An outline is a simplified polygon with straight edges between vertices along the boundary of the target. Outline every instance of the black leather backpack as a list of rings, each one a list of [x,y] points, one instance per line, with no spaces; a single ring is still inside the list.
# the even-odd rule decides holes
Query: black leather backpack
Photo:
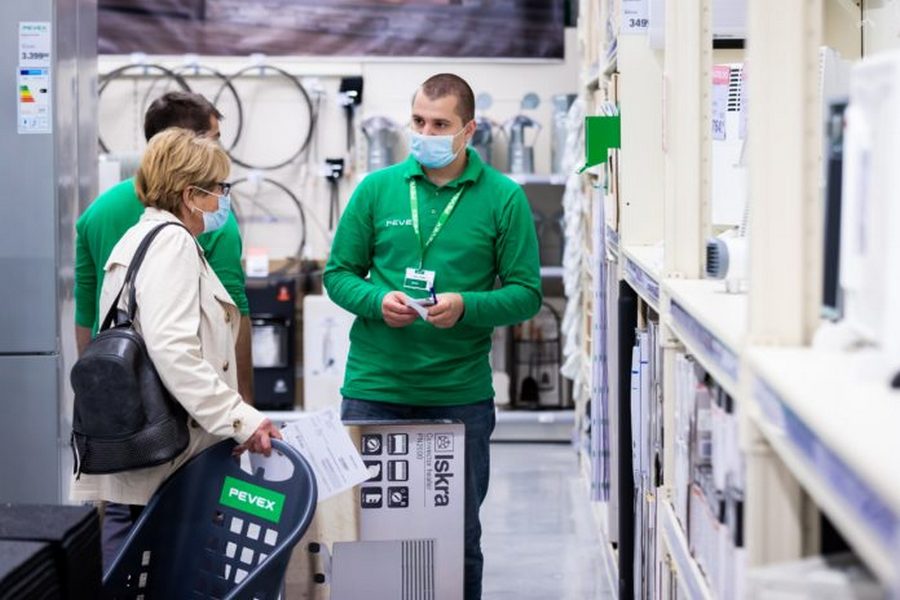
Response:
[[[146,236],[137,249],[126,273],[125,280],[103,321],[100,330],[73,367],[70,377],[75,396],[71,443],[75,457],[75,473],[98,474],[114,473],[159,465],[174,459],[186,449],[189,439],[186,411],[165,388],[148,354],[142,337],[134,328],[136,308],[135,278],[149,246],[158,233],[168,225],[184,226],[179,223],[167,222],[156,227]],[[125,287],[130,287],[127,312],[119,308],[119,302]]]

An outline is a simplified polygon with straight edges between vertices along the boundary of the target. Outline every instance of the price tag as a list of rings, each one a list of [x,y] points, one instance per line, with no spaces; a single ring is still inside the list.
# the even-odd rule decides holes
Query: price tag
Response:
[[[729,66],[725,65],[715,65],[713,68],[713,88],[711,102],[712,132],[712,139],[721,141],[726,139],[726,116],[728,105],[728,99],[731,71]]]
[[[18,63],[19,67],[51,67],[51,26],[49,22],[19,22],[19,46]]]
[[[258,248],[255,247],[247,249],[246,257],[245,272],[247,277],[268,277],[270,270],[270,264],[268,252],[265,248]]]
[[[649,28],[648,7],[648,0],[621,0],[620,29],[620,34],[646,34]]]

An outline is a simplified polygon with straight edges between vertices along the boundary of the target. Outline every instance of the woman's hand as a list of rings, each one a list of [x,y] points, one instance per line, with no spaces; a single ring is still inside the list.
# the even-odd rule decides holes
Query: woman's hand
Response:
[[[252,436],[246,442],[234,448],[233,455],[237,456],[248,450],[254,453],[260,453],[267,457],[270,456],[272,447],[271,442],[271,438],[282,439],[281,433],[267,417],[259,426]]]

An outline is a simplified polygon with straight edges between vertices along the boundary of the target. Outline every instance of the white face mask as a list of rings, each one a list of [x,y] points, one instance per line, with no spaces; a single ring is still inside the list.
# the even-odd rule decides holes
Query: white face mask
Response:
[[[192,211],[201,212],[204,225],[203,233],[208,233],[220,229],[227,221],[231,208],[231,201],[229,193],[218,195],[198,187],[194,186],[194,188],[211,195],[216,195],[218,198],[218,208],[214,211],[208,212],[194,206],[190,207]]]
[[[417,133],[413,131],[409,131],[409,145],[411,154],[423,167],[435,169],[439,169],[451,164],[465,147],[464,145],[454,153],[453,148],[453,143],[456,137],[465,132],[465,125],[458,133],[450,135],[438,135],[430,136]]]

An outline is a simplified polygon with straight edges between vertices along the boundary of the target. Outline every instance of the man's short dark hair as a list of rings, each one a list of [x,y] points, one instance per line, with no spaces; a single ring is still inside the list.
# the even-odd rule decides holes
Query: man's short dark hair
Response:
[[[179,127],[191,130],[199,134],[209,131],[211,116],[222,121],[223,115],[201,94],[182,91],[171,91],[161,96],[152,102],[145,115],[144,124],[144,131],[145,137],[148,141],[159,132],[172,127]]]
[[[468,83],[457,75],[449,73],[441,73],[429,77],[420,87],[420,91],[432,101],[447,96],[453,96],[457,98],[456,112],[465,124],[474,119],[475,105],[474,94]]]

